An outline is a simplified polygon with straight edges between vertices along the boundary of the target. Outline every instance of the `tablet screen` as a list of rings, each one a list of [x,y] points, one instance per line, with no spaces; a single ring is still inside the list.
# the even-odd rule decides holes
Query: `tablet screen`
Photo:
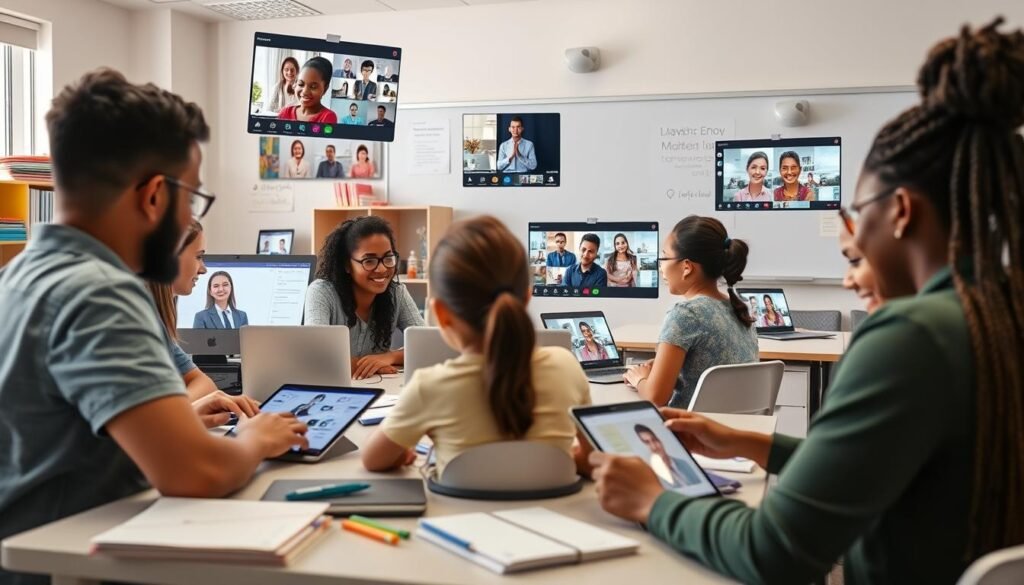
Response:
[[[605,410],[601,407],[573,411],[577,418],[585,428],[586,432],[601,451],[615,454],[638,456],[650,465],[666,489],[670,489],[688,496],[697,497],[718,494],[716,489],[702,470],[674,435],[666,429],[659,413],[648,403],[637,403],[637,407],[630,406],[619,410]]]
[[[305,453],[318,454],[328,447],[336,437],[345,431],[359,415],[369,407],[379,394],[380,390],[344,388],[330,388],[315,386],[285,385],[266,400],[260,407],[262,412],[287,412],[293,414],[300,420],[308,425],[307,437],[310,447]]]

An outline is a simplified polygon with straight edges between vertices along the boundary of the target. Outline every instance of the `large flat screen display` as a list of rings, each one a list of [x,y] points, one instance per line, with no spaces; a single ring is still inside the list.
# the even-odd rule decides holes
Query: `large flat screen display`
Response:
[[[841,205],[841,139],[837,137],[818,138],[742,140],[716,141],[716,209],[721,211],[835,210]]]
[[[560,115],[556,113],[500,113],[496,114],[467,114],[463,116],[463,185],[467,187],[556,187],[560,185]]]

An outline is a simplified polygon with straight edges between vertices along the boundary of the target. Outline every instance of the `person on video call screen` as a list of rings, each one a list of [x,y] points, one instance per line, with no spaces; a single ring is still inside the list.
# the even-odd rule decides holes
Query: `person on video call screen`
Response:
[[[669,487],[681,488],[701,483],[701,478],[693,468],[689,465],[687,461],[671,457],[666,451],[663,442],[657,437],[652,429],[642,424],[635,424],[634,431],[650,452],[648,463],[660,480]]]
[[[506,173],[525,173],[534,171],[538,166],[533,142],[522,137],[524,128],[524,123],[518,115],[510,120],[509,132],[512,137],[500,144],[497,159],[497,170]]]
[[[595,233],[587,233],[582,236],[579,249],[579,262],[569,267],[565,272],[563,279],[563,284],[570,287],[576,288],[607,287],[607,272],[595,262],[601,245],[600,239]]]

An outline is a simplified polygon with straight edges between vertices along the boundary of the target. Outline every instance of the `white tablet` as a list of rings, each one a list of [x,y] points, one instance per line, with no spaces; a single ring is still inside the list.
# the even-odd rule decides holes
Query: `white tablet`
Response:
[[[595,449],[612,454],[638,456],[652,468],[664,487],[692,497],[719,495],[719,491],[708,475],[696,462],[689,452],[673,433],[664,427],[664,420],[655,406],[646,400],[624,403],[571,408],[571,412],[578,425]]]

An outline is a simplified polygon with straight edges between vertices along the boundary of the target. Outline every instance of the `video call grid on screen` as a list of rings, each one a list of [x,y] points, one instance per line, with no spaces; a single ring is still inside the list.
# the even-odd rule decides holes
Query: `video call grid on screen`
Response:
[[[841,137],[823,137],[817,138],[742,140],[716,141],[716,209],[722,211],[836,210],[841,206]],[[783,175],[797,174],[797,189],[786,195]],[[752,182],[755,186],[759,180],[763,185],[757,194],[750,192]],[[796,158],[788,156],[781,160],[786,153],[796,153]],[[764,158],[753,155],[764,154]]]
[[[463,185],[467,187],[556,187],[560,185],[560,113],[501,113],[497,114],[463,114]],[[520,133],[519,146],[516,150],[513,130]]]
[[[294,230],[260,230],[258,235],[257,250],[256,254],[263,255],[290,255],[294,236]]]
[[[590,366],[616,365],[619,355],[612,338],[609,327],[605,319],[597,316],[567,319],[545,319],[545,328],[550,329],[564,329],[569,331],[571,336],[572,351],[580,362]],[[591,329],[596,343],[602,348],[604,356],[594,356],[584,352],[585,340],[582,332],[581,323],[585,323]]]
[[[769,330],[782,327],[787,328],[793,327],[791,314],[784,293],[772,290],[763,290],[743,289],[738,291],[739,296],[747,305],[751,315],[755,320],[755,327],[761,330]],[[778,315],[775,319],[771,319],[767,311],[768,302],[772,303]],[[765,297],[771,300],[766,301]]]
[[[235,306],[231,320],[233,330],[245,325],[279,325],[296,326],[302,324],[305,295],[315,264],[315,256],[291,257],[278,256],[276,260],[270,260],[273,256],[258,257],[254,260],[227,260],[208,255],[204,261],[208,273],[199,277],[191,295],[178,297],[177,304],[178,327],[182,329],[225,329],[215,305],[207,309],[207,297],[210,281],[219,271],[230,275],[230,284],[235,297]],[[223,282],[224,278],[219,276],[218,282]]]
[[[528,251],[534,284],[533,295],[543,297],[602,297],[625,298],[657,298],[659,289],[658,257],[659,245],[658,222],[530,222],[529,227],[529,242]],[[595,235],[600,240],[596,255],[592,263],[601,270],[582,272],[582,266],[581,249],[585,244],[591,252],[595,244],[584,240],[586,234]],[[617,254],[615,244],[624,235],[630,260],[613,262],[613,270],[609,278],[609,260]],[[564,253],[559,253],[558,246],[559,234],[565,234]],[[578,274],[588,274],[577,283],[570,280]]]
[[[261,411],[290,413],[309,426],[306,436],[311,451],[322,451],[338,433],[342,429],[349,425],[365,406],[375,399],[375,394],[371,392],[325,392],[299,386],[286,386],[274,394],[268,401],[261,405]]]
[[[393,142],[397,110],[400,65],[402,52],[400,48],[349,42],[333,42],[323,39],[257,32],[255,36],[250,90],[248,132],[254,134],[316,137],[389,142]],[[282,119],[281,114],[287,106],[297,104],[297,95],[289,93],[277,101],[275,93],[285,79],[285,70],[298,62],[297,80],[304,64],[313,57],[322,57],[331,63],[332,74],[319,101],[322,115],[312,120]],[[364,83],[363,68],[369,70]],[[384,107],[382,117],[379,106]]]
[[[634,455],[639,457],[653,469],[664,487],[689,496],[699,497],[716,493],[716,489],[691,456],[682,447],[672,433],[665,428],[663,421],[655,410],[651,408],[585,415],[580,417],[590,434],[603,452],[621,455]],[[637,430],[637,424],[652,432],[655,438],[651,439],[644,430]],[[656,453],[656,449],[662,450],[665,454]]]

